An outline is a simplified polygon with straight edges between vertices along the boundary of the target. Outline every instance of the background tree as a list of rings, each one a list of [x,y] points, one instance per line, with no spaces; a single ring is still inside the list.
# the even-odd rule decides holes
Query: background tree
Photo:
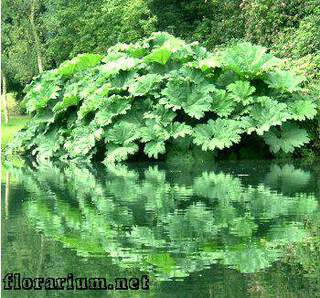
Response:
[[[133,41],[151,33],[156,30],[156,18],[152,16],[145,0],[105,0],[101,1],[95,0],[91,1],[77,0],[46,0],[46,11],[41,16],[45,29],[45,37],[46,57],[54,67],[69,57],[70,58],[79,53],[88,52],[105,52],[108,47],[118,42],[128,42]]]
[[[31,2],[27,0],[4,0],[2,4],[3,5],[2,28],[2,73],[6,76],[8,84],[7,84],[9,93],[11,90],[21,91],[24,85],[30,81],[38,72],[44,68],[44,63],[41,57],[43,49],[43,35],[39,28],[43,28],[38,17],[43,9],[39,0]],[[37,41],[35,41],[35,33],[37,36]]]
[[[4,72],[7,78],[8,92],[14,90],[20,92],[26,83],[42,69],[50,69],[56,67],[65,60],[84,52],[104,53],[108,47],[119,42],[133,42],[155,31],[167,31],[188,41],[198,41],[210,50],[222,44],[227,44],[236,40],[244,40],[268,46],[279,57],[302,59],[297,65],[315,86],[319,81],[319,46],[320,19],[319,0],[284,0],[280,2],[275,0],[186,0],[178,1],[168,0],[164,2],[159,0],[10,0],[3,0],[2,30],[3,34],[2,46],[3,50],[2,56],[5,66]]]

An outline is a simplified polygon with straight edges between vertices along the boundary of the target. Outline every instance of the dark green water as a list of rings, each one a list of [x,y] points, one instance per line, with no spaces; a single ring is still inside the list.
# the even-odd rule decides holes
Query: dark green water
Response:
[[[143,297],[320,297],[320,211],[319,205],[320,191],[320,168],[319,164],[280,163],[261,161],[249,161],[187,166],[160,164],[121,165],[107,168],[72,166],[56,166],[48,163],[19,167],[6,164],[2,188],[2,273],[20,272],[22,276],[65,277],[69,272],[79,277],[105,277],[110,281],[117,277],[139,277],[143,274],[148,274],[151,282],[149,291],[110,292],[104,291],[71,291],[3,292],[4,297],[54,296],[59,297],[104,297],[108,296]]]

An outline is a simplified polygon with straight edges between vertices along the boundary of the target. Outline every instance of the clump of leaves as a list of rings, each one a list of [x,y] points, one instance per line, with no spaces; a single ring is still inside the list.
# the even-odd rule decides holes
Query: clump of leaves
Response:
[[[24,154],[32,154],[41,159],[53,158],[90,160],[103,152],[105,164],[122,161],[142,150],[149,158],[157,158],[166,153],[168,147],[176,143],[176,139],[191,139],[191,146],[198,147],[205,151],[222,150],[240,142],[242,137],[247,134],[254,134],[268,144],[272,153],[280,151],[291,152],[309,141],[309,136],[299,123],[315,117],[317,105],[313,99],[305,95],[302,87],[303,78],[287,71],[280,70],[278,66],[279,60],[267,52],[265,48],[247,43],[241,43],[218,52],[212,53],[195,43],[189,44],[166,33],[159,32],[134,44],[119,44],[109,49],[106,55],[83,54],[65,62],[56,69],[45,72],[35,79],[26,89],[25,105],[33,118],[26,128],[20,132],[11,146],[9,151]]]

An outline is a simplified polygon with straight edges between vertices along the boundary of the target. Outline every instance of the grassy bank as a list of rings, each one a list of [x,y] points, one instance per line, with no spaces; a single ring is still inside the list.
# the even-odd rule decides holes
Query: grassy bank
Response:
[[[11,116],[11,117],[7,126],[4,122],[4,118],[2,116],[1,131],[2,129],[1,144],[1,150],[3,151],[6,147],[8,143],[12,140],[15,135],[20,129],[24,127],[24,125],[28,122],[29,118],[28,116]]]

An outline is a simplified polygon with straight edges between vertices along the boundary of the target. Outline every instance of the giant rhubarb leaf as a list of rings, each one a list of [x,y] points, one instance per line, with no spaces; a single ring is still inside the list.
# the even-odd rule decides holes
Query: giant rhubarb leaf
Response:
[[[203,124],[197,125],[194,129],[194,143],[201,146],[204,151],[217,149],[222,149],[227,148],[240,141],[241,137],[240,136],[244,131],[243,127],[243,123],[240,121],[228,119],[219,119],[215,120],[209,120],[207,124]]]
[[[270,146],[270,150],[275,153],[281,150],[287,153],[289,152],[293,152],[295,148],[299,147],[310,141],[307,131],[305,129],[299,128],[299,126],[293,123],[284,123],[280,129],[276,128],[273,128],[269,131],[264,134],[263,137],[266,143]]]

